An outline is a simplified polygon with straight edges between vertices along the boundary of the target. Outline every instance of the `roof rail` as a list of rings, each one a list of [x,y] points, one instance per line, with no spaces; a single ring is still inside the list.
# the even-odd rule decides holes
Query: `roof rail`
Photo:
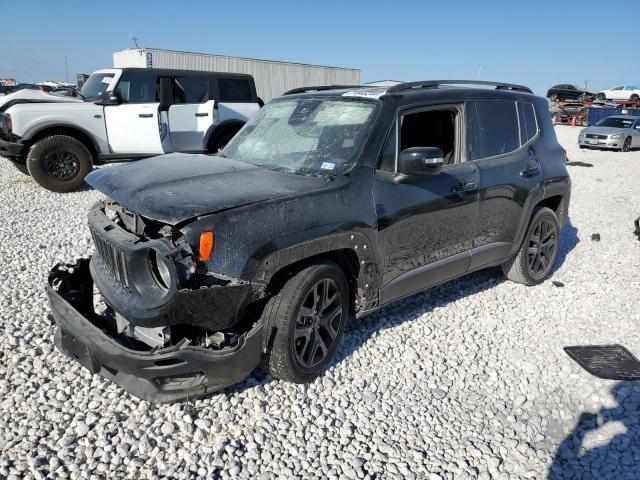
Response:
[[[289,95],[317,91],[322,91],[338,89],[343,89],[362,88],[366,86],[360,85],[325,85],[323,86],[312,86],[295,88],[285,92],[281,95]]]
[[[478,85],[495,86],[497,90],[508,90],[529,93],[533,93],[531,89],[525,86],[500,82],[483,81],[475,80],[430,80],[426,81],[406,82],[388,88],[386,93],[391,93],[414,89],[425,88],[438,88],[444,85]]]

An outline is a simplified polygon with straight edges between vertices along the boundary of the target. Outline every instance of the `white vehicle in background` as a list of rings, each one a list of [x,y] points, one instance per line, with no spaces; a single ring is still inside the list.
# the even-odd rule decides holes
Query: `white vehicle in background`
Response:
[[[22,172],[31,174],[38,183],[49,190],[63,192],[74,190],[83,184],[84,178],[96,164],[143,158],[173,152],[214,153],[224,146],[259,109],[263,102],[257,97],[253,76],[248,75],[194,71],[135,68],[98,70],[91,75],[76,98],[43,93],[7,95],[0,100],[0,155],[9,158]]]
[[[597,94],[597,100],[619,100],[640,101],[640,86],[634,85],[623,85],[607,90],[602,91]]]

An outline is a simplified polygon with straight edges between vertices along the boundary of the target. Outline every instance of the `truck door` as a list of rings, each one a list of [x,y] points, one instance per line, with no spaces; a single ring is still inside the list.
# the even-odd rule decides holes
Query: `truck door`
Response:
[[[252,77],[248,75],[230,75],[219,74],[214,77],[216,88],[216,97],[218,101],[217,112],[217,123],[221,123],[228,120],[240,120],[245,122],[253,116],[260,108],[254,82]]]
[[[204,138],[214,120],[215,113],[214,109],[215,105],[211,92],[209,76],[195,74],[172,78],[173,101],[168,111],[168,117],[171,143],[175,151],[186,152],[200,152],[205,151]]]
[[[118,154],[144,154],[155,155],[163,153],[159,115],[159,102],[156,85],[156,74],[152,71],[125,70],[114,90],[122,102],[117,105],[108,105],[104,107],[105,120],[109,145],[112,152]]]

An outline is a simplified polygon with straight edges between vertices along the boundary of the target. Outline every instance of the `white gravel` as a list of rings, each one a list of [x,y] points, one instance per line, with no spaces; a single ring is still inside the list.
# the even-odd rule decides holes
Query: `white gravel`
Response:
[[[639,410],[640,386],[595,379],[575,365],[561,350],[565,345],[623,343],[640,356],[639,302],[640,242],[632,233],[634,219],[640,215],[640,151],[625,153],[577,150],[576,140],[579,129],[563,126],[556,130],[571,160],[592,163],[594,167],[570,166],[573,188],[569,225],[563,232],[561,260],[553,278],[566,284],[557,288],[549,281],[532,289],[505,281],[497,269],[477,273],[414,296],[358,321],[348,329],[337,362],[325,376],[308,386],[287,384],[259,374],[231,390],[188,404],[154,406],[128,395],[112,383],[90,374],[54,349],[44,287],[49,267],[91,251],[85,211],[100,195],[92,189],[64,195],[47,192],[2,159],[0,163],[0,401],[0,478],[203,478],[220,477],[389,478],[637,478],[640,464]],[[601,242],[591,241],[591,233],[600,233]]]

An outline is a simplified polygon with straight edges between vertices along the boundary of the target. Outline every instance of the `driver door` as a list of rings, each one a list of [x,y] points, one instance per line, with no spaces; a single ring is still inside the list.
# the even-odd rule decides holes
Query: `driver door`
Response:
[[[383,285],[382,304],[466,273],[470,262],[470,250],[476,235],[479,209],[478,184],[478,169],[475,162],[467,162],[463,131],[465,123],[463,104],[421,108],[401,113],[388,139],[375,174],[374,197],[376,208],[379,246],[381,252]],[[445,163],[439,173],[430,175],[408,176],[397,171],[397,159],[401,150],[417,146],[441,148],[445,155]]]

